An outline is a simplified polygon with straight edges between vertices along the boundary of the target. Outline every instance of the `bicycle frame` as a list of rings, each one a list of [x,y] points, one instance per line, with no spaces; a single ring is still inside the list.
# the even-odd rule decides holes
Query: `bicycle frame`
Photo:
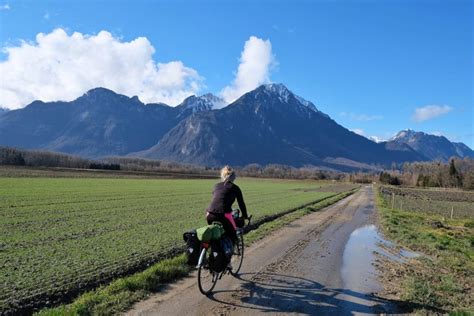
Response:
[[[201,248],[202,248],[198,262],[198,263],[197,267],[200,267],[203,263],[207,249],[209,248],[209,244],[207,243],[201,243]]]
[[[207,295],[212,292],[213,289],[218,280],[221,279],[224,274],[229,273],[235,277],[239,271],[241,267],[244,253],[243,228],[237,228],[236,233],[240,241],[241,246],[237,255],[240,257],[240,260],[237,267],[235,271],[232,271],[232,266],[228,266],[227,268],[220,272],[212,271],[208,265],[206,268],[206,255],[207,251],[210,251],[210,244],[205,242],[201,242],[201,248],[198,262],[196,267],[198,270],[198,283],[199,289],[203,295]],[[208,269],[211,275],[211,280],[212,284],[208,287],[203,285],[201,277],[201,272]],[[251,218],[253,216],[250,216],[248,225],[250,224]],[[233,256],[237,254],[234,252]],[[234,250],[235,252],[235,244],[234,246]]]

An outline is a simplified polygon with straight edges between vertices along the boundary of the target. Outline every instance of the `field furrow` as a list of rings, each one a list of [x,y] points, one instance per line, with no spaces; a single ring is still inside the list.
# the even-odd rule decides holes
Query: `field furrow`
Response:
[[[0,277],[2,292],[0,296],[0,310],[12,310],[23,304],[35,304],[35,300],[61,296],[72,291],[105,281],[128,272],[148,262],[155,262],[171,249],[183,246],[182,233],[189,229],[205,225],[205,209],[210,201],[212,188],[216,181],[207,179],[192,180],[174,179],[112,179],[90,178],[0,178],[0,266],[2,270]],[[242,189],[249,211],[255,219],[281,212],[318,199],[341,192],[341,183],[331,188],[331,184],[311,181],[288,181],[239,179],[238,183]],[[342,190],[348,190],[352,187],[348,185]]]

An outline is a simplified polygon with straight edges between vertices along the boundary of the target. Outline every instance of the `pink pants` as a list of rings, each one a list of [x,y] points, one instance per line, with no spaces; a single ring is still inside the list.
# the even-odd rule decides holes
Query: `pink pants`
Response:
[[[225,217],[230,221],[234,228],[235,229],[237,229],[237,227],[235,223],[234,219],[232,215],[232,213],[225,213]]]
[[[235,223],[234,219],[232,215],[232,213],[225,213],[225,218],[229,220],[229,221],[232,225],[235,230],[237,229],[237,227]],[[209,215],[209,212],[207,212],[207,215]]]

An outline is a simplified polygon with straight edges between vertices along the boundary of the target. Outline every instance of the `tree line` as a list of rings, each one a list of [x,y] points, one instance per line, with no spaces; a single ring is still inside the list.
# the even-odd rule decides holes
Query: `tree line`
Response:
[[[394,185],[403,185],[425,187],[454,187],[474,190],[474,160],[470,158],[451,158],[448,163],[438,162],[421,162],[405,163],[401,165],[392,165],[392,169],[379,172],[357,172],[347,173],[324,170],[313,166],[295,167],[277,164],[270,164],[266,165],[252,164],[242,167],[235,168],[239,176],[266,178],[332,180],[340,180],[361,183],[368,183],[377,182]],[[27,150],[5,147],[0,147],[0,165],[10,165],[36,167],[51,167],[89,169],[118,170],[148,172],[162,172],[196,174],[214,177],[218,177],[220,168],[186,164],[168,161],[126,157],[108,157],[97,160],[87,159],[72,155],[39,150]]]
[[[454,157],[447,163],[438,161],[426,162],[417,162],[407,163],[397,166],[392,166],[392,170],[385,170],[378,173],[370,173],[362,172],[346,174],[345,179],[352,182],[365,183],[378,182],[383,184],[428,187],[460,188],[468,190],[474,190],[474,161],[471,157],[462,159]]]
[[[211,167],[160,160],[153,160],[129,157],[106,157],[99,160],[87,159],[77,156],[48,151],[36,150],[25,150],[14,148],[4,147],[0,147],[0,165],[8,165],[38,167],[54,167],[65,168],[88,169],[121,170],[127,171],[150,172],[160,172],[188,174],[195,174],[218,177],[220,168],[218,167]],[[321,170],[311,166],[297,168],[289,166],[276,164],[261,165],[257,164],[250,164],[246,166],[235,168],[239,176],[266,178],[297,179],[327,179],[340,180],[345,176],[341,173]]]
[[[470,158],[465,158],[463,159],[452,157],[448,163],[436,162],[426,162],[404,163],[399,175],[401,183],[413,186],[430,187],[443,187],[462,188],[472,190],[474,189],[474,159]]]
[[[103,162],[99,162],[83,158],[76,156],[47,151],[35,150],[24,150],[6,147],[0,147],[0,165],[28,166],[29,167],[55,167],[64,168],[87,169],[120,170],[120,165]]]

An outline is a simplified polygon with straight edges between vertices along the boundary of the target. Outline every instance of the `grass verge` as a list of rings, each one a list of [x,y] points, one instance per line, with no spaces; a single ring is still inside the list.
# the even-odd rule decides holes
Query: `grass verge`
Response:
[[[455,315],[471,315],[474,311],[474,297],[472,289],[474,282],[474,221],[470,219],[462,219],[450,220],[438,215],[390,209],[385,200],[378,193],[377,200],[378,207],[381,217],[381,223],[385,236],[399,244],[415,251],[423,254],[414,264],[406,265],[397,269],[385,269],[387,273],[393,274],[388,277],[400,289],[399,295],[402,300],[412,303],[419,307],[414,312],[424,314],[434,310],[440,310]]]
[[[193,269],[186,264],[186,259],[184,254],[173,258],[163,260],[142,272],[140,272],[128,277],[118,279],[107,285],[83,294],[70,304],[53,308],[45,309],[36,314],[42,316],[77,315],[106,315],[117,314],[126,310],[135,303],[165,288],[168,283],[185,276]],[[261,224],[255,229],[248,232],[245,236],[245,242],[248,245],[262,238],[271,232],[309,213],[317,211],[338,201],[354,193],[357,189],[341,193],[311,205],[307,205],[290,213],[280,217],[272,221]]]

